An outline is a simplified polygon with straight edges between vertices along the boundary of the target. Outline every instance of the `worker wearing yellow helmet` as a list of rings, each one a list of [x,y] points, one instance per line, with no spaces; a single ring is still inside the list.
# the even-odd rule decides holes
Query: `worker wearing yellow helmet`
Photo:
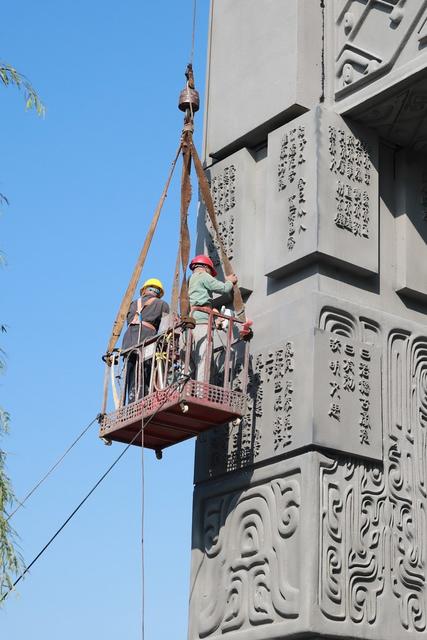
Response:
[[[153,290],[158,294],[158,297],[162,297],[164,295],[164,291],[162,282],[158,279],[154,278],[149,278],[151,279],[146,280],[140,290],[140,294],[142,295],[144,290],[148,289]]]
[[[159,328],[160,322],[163,316],[169,314],[169,306],[165,301],[161,300],[164,294],[164,288],[162,282],[156,278],[150,278],[145,281],[140,290],[140,297],[131,303],[127,314],[127,320],[128,326],[123,338],[122,348],[122,352],[129,351],[124,356],[129,358],[127,369],[127,401],[132,403],[135,399],[135,365],[137,357],[136,353],[132,354],[130,350],[156,334]]]

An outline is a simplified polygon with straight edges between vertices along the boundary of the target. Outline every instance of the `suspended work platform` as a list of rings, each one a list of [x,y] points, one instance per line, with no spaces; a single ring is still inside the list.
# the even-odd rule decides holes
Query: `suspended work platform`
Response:
[[[157,391],[143,399],[126,406],[104,417],[101,424],[100,436],[128,444],[140,431],[144,420],[154,416],[144,429],[143,440],[144,447],[158,450],[200,434],[216,425],[224,424],[243,415],[244,409],[244,394],[225,390],[217,386],[189,380],[182,389],[174,388],[172,394],[168,388],[162,391]],[[132,444],[141,445],[141,437],[137,437]]]
[[[205,312],[206,324],[196,325],[190,316],[190,305],[186,275],[190,246],[190,237],[187,218],[191,195],[190,169],[193,162],[203,201],[213,229],[224,274],[228,276],[235,275],[230,260],[224,247],[208,181],[193,141],[194,114],[199,108],[199,97],[194,85],[192,65],[188,64],[186,71],[186,85],[180,96],[179,107],[185,114],[180,144],[131,278],[117,315],[107,349],[103,407],[100,416],[100,435],[106,443],[115,441],[147,447],[160,453],[162,449],[197,435],[211,428],[242,417],[245,413],[249,356],[250,321],[246,321],[244,303],[236,280],[233,291],[233,305],[237,317],[224,315],[209,307],[192,307],[191,311]],[[129,310],[161,212],[178,158],[181,153],[183,161],[181,184],[180,234],[172,298],[173,320],[167,329],[152,338],[125,351],[115,348]],[[179,298],[181,319],[177,317],[178,286],[181,268],[183,279]],[[113,406],[109,397],[110,387]]]
[[[249,354],[248,331],[245,323],[211,310],[208,314],[208,323],[196,336],[192,326],[179,322],[154,338],[127,351],[115,355],[113,366],[108,368],[111,372],[112,395],[115,401],[115,410],[109,413],[103,412],[100,422],[100,436],[106,440],[133,444],[160,451],[164,448],[200,434],[214,427],[242,417],[245,412]]]

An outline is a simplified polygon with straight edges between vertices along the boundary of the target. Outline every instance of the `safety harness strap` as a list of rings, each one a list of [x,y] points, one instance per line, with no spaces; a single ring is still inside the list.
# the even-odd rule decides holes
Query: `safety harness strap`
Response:
[[[142,320],[141,315],[142,311],[146,308],[152,305],[158,298],[153,296],[147,299],[143,304],[142,301],[142,297],[138,298],[137,303],[137,311],[134,316],[130,324],[135,325],[142,324],[146,324],[144,325],[149,327],[155,329],[154,325]]]
[[[227,276],[234,273],[231,263],[226,253],[220,234],[214,206],[210,189],[203,167],[192,139],[191,140],[191,152],[199,184],[201,196],[204,202],[215,233],[220,252],[221,260],[224,267],[224,271]],[[245,320],[245,308],[242,296],[239,288],[236,284],[234,287],[234,305],[236,314],[240,319]]]

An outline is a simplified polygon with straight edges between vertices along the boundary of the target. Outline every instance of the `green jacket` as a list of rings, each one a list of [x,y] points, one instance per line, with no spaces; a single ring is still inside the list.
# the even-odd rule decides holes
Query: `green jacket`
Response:
[[[216,279],[206,272],[196,272],[191,275],[189,282],[189,293],[190,307],[197,306],[212,306],[213,301],[212,296],[213,293],[229,293],[233,288],[233,284],[229,281],[222,282]],[[206,324],[208,321],[208,315],[200,311],[194,311],[192,314],[197,324]]]

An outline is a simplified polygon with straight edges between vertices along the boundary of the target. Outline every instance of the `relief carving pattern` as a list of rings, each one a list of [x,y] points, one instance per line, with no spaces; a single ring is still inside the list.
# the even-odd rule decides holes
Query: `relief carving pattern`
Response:
[[[335,334],[342,345],[350,340],[383,347],[384,407],[384,464],[343,456],[322,458],[319,469],[319,508],[318,599],[320,612],[327,620],[380,628],[386,618],[394,618],[402,632],[421,633],[426,632],[427,578],[427,338],[399,330],[383,332],[376,321],[327,306],[319,314],[319,328]],[[241,491],[205,499],[202,520],[203,558],[195,586],[200,594],[199,638],[218,638],[233,631],[245,631],[299,616],[299,586],[290,558],[303,552],[299,549],[300,469],[285,476]],[[262,417],[268,405],[274,406],[278,393],[281,412],[294,399],[285,380],[291,380],[297,359],[291,342],[252,356],[250,419]],[[239,431],[240,427],[230,425],[230,437],[238,443],[220,454],[228,457],[230,468],[246,466],[244,456],[229,457],[246,438]],[[275,452],[286,450],[286,432],[279,438],[273,433]],[[261,435],[251,431],[248,442],[250,449]],[[223,435],[217,441],[227,443]]]
[[[381,470],[373,464],[348,459],[344,462],[336,460],[320,467],[321,497],[321,553],[319,558],[320,566],[320,607],[325,616],[334,620],[350,620],[355,623],[366,622],[371,624],[376,621],[379,604],[379,597],[384,589],[385,571],[383,515],[386,501],[384,479]]]
[[[384,477],[381,469],[375,464],[348,458],[320,464],[320,542],[319,565],[319,602],[322,613],[329,619],[373,624],[377,618],[380,598],[385,586],[384,516],[386,497]],[[319,327],[344,338],[376,344],[379,338],[379,333],[375,322],[365,319],[357,319],[350,314],[334,308],[325,307],[320,314]],[[372,334],[365,332],[366,325],[374,330]]]
[[[426,631],[427,457],[427,338],[411,336],[408,332],[393,330],[387,338],[386,358],[384,364],[387,405],[384,409],[384,467],[347,458],[323,463],[320,468],[320,510],[319,599],[321,610],[328,619],[375,624],[380,616],[390,615],[393,598],[402,628],[410,632]],[[378,341],[381,335],[377,324],[365,318],[352,318],[347,314],[329,308],[320,313],[320,328],[335,327],[338,334]]]
[[[391,550],[392,563],[391,572],[392,587],[400,613],[400,618],[404,628],[411,631],[424,631],[426,627],[426,511],[427,507],[426,474],[427,466],[426,451],[427,401],[427,338],[413,338],[402,332],[393,331],[388,340],[388,394],[389,406],[387,444],[387,480],[390,506]]]
[[[336,82],[335,89],[337,98],[356,89],[361,85],[389,72],[396,63],[403,48],[414,33],[420,48],[425,44],[425,0],[356,0],[335,0],[337,45],[335,57]]]
[[[202,509],[202,551],[204,555],[198,573],[195,587],[199,595],[198,638],[210,638],[223,637],[230,632],[265,626],[286,619],[298,617],[299,611],[299,584],[290,580],[288,570],[295,552],[296,535],[299,525],[301,496],[300,491],[300,469],[281,477],[277,477],[264,484],[241,491],[205,499]]]

